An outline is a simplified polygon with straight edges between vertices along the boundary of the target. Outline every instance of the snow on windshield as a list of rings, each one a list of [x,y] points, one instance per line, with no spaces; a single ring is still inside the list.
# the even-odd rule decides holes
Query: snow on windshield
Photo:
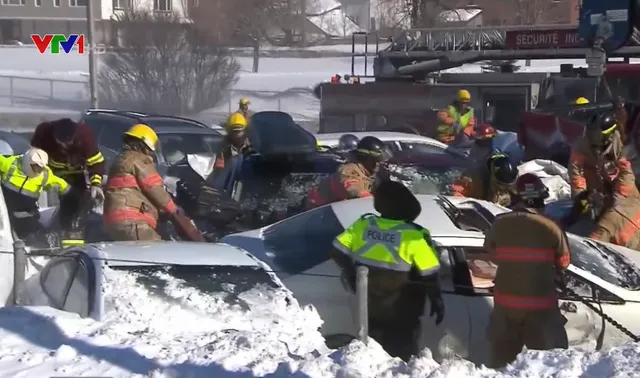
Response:
[[[581,269],[591,273],[609,283],[630,290],[640,290],[640,271],[636,265],[629,261],[619,253],[602,244],[598,243],[596,244],[602,248],[602,252],[575,237],[569,235],[569,243],[571,251],[571,263]]]
[[[455,179],[462,174],[462,169],[456,169],[445,170],[439,169],[432,169],[416,166],[405,167],[397,165],[390,165],[391,179],[404,183],[415,194],[431,194],[429,195],[443,194],[447,195],[451,193],[451,187]]]

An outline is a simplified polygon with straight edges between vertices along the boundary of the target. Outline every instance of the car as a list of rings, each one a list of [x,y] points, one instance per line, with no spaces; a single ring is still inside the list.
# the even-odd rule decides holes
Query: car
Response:
[[[12,131],[0,130],[0,140],[7,142],[11,146],[12,150],[12,154],[22,154],[27,151],[30,147],[30,141],[23,136],[19,133]]]
[[[421,345],[429,347],[437,360],[457,355],[479,364],[489,364],[489,343],[486,334],[493,306],[492,279],[496,267],[490,261],[487,251],[483,248],[484,234],[496,216],[510,210],[489,202],[465,198],[428,195],[417,195],[423,210],[416,222],[430,231],[440,258],[441,269],[439,278],[446,310],[444,321],[436,327],[433,318],[422,316]],[[301,304],[314,304],[324,321],[322,332],[328,340],[346,340],[357,335],[355,322],[355,298],[342,287],[339,277],[341,269],[327,256],[334,238],[364,214],[375,212],[371,197],[338,202],[305,212],[260,229],[225,236],[219,241],[244,249],[274,269]],[[584,304],[582,299],[602,307],[602,311],[636,334],[640,333],[640,321],[636,315],[640,309],[640,256],[637,251],[568,234],[572,255],[566,275],[568,286],[581,296],[579,300],[563,292],[559,294],[562,314],[567,318],[566,327],[571,345],[578,345],[591,348],[618,344],[626,340],[619,331]]]

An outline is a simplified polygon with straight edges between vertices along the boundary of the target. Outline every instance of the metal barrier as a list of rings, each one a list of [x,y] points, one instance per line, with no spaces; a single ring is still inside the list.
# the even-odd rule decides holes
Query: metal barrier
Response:
[[[368,321],[368,277],[369,269],[365,266],[357,266],[356,284],[357,312],[358,341],[359,340],[366,344],[368,343],[369,326]]]
[[[0,87],[4,87],[8,83],[8,94],[0,88],[0,99],[4,98],[8,98],[10,107],[17,106],[19,101],[40,100],[67,100],[78,101],[77,90],[86,91],[88,84],[88,80],[77,80],[46,78],[41,78],[18,76],[0,75]],[[74,92],[75,96],[63,96],[61,92],[70,92]],[[77,86],[70,90],[69,85]],[[62,84],[68,88],[61,89]]]

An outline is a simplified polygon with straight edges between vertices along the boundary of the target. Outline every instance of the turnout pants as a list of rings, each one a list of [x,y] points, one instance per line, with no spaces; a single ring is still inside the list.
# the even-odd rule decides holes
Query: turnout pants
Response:
[[[549,350],[559,348],[568,348],[568,339],[564,324],[564,320],[558,308],[534,311],[517,310],[496,305],[493,311],[488,334],[492,352],[491,367],[495,369],[501,368],[514,361],[525,345],[528,349],[539,350]]]
[[[160,236],[152,227],[145,223],[140,223],[136,224],[121,224],[105,226],[105,231],[112,241],[154,241],[161,240]]]
[[[62,247],[68,247],[73,245],[84,244],[85,227],[88,221],[88,217],[92,207],[92,201],[89,195],[84,174],[80,175],[62,176],[73,188],[69,193],[60,198],[59,213],[59,220],[61,229]]]

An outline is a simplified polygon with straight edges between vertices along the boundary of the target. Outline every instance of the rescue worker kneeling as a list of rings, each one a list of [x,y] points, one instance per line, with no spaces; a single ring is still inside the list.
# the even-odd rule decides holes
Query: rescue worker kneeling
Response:
[[[311,189],[306,201],[306,208],[309,209],[348,199],[367,197],[371,196],[371,192],[375,181],[375,176],[377,168],[388,158],[386,148],[383,142],[377,138],[371,136],[367,136],[358,142],[357,147],[353,153],[353,160],[344,164],[340,165],[335,173],[319,182],[317,186]]]
[[[0,156],[0,172],[2,179],[2,187],[4,198],[8,208],[10,221],[18,237],[28,242],[31,236],[37,234],[41,228],[39,221],[40,215],[37,203],[39,197],[42,192],[56,187],[61,195],[69,194],[70,188],[67,182],[53,174],[48,165],[48,153],[38,148],[30,148],[24,155]]]
[[[612,114],[606,113],[594,118],[587,126],[585,135],[572,150],[570,157],[569,173],[572,196],[575,200],[586,192],[598,193],[604,203],[596,205],[605,208],[611,206],[615,197],[625,197],[637,193],[634,177],[629,160],[623,156],[623,144],[617,129],[616,117]],[[606,171],[611,169],[612,164],[618,172],[614,177]],[[589,203],[584,202],[584,213],[588,211]]]
[[[504,206],[508,206],[512,203],[511,198],[511,189],[518,176],[518,169],[509,159],[507,155],[497,153],[489,157],[486,164],[482,164],[473,167],[456,179],[452,186],[452,192],[453,196],[476,198],[476,199],[485,200]]]
[[[484,247],[489,253],[497,267],[494,290],[494,308],[492,313],[488,335],[492,350],[491,368],[497,369],[513,362],[525,345],[528,349],[545,350],[568,347],[568,340],[564,324],[566,320],[560,312],[557,294],[558,283],[563,283],[563,272],[570,264],[570,251],[565,233],[554,221],[542,215],[545,199],[548,195],[548,190],[534,174],[525,174],[519,178],[516,184],[518,202],[512,212],[502,214],[497,217],[485,237]]]
[[[369,267],[368,307],[370,335],[392,356],[399,357],[406,361],[413,355],[418,354],[418,338],[420,334],[420,318],[423,313],[427,296],[431,304],[430,316],[436,315],[436,325],[440,324],[444,317],[444,305],[437,279],[437,274],[440,267],[438,258],[428,231],[414,223],[421,211],[420,204],[414,195],[403,184],[393,181],[383,181],[374,191],[374,207],[381,215],[365,214],[335,239],[330,256],[342,270],[341,280],[346,289],[355,293],[355,279],[357,265],[363,265]]]
[[[147,125],[137,124],[124,133],[123,142],[123,150],[117,157],[110,170],[106,187],[103,220],[105,231],[114,241],[148,241],[161,240],[160,235],[155,231],[160,210],[170,215],[178,231],[183,238],[194,241],[204,241],[202,235],[189,219],[180,212],[169,194],[165,189],[162,177],[157,172],[153,158],[158,140],[156,133]]]

